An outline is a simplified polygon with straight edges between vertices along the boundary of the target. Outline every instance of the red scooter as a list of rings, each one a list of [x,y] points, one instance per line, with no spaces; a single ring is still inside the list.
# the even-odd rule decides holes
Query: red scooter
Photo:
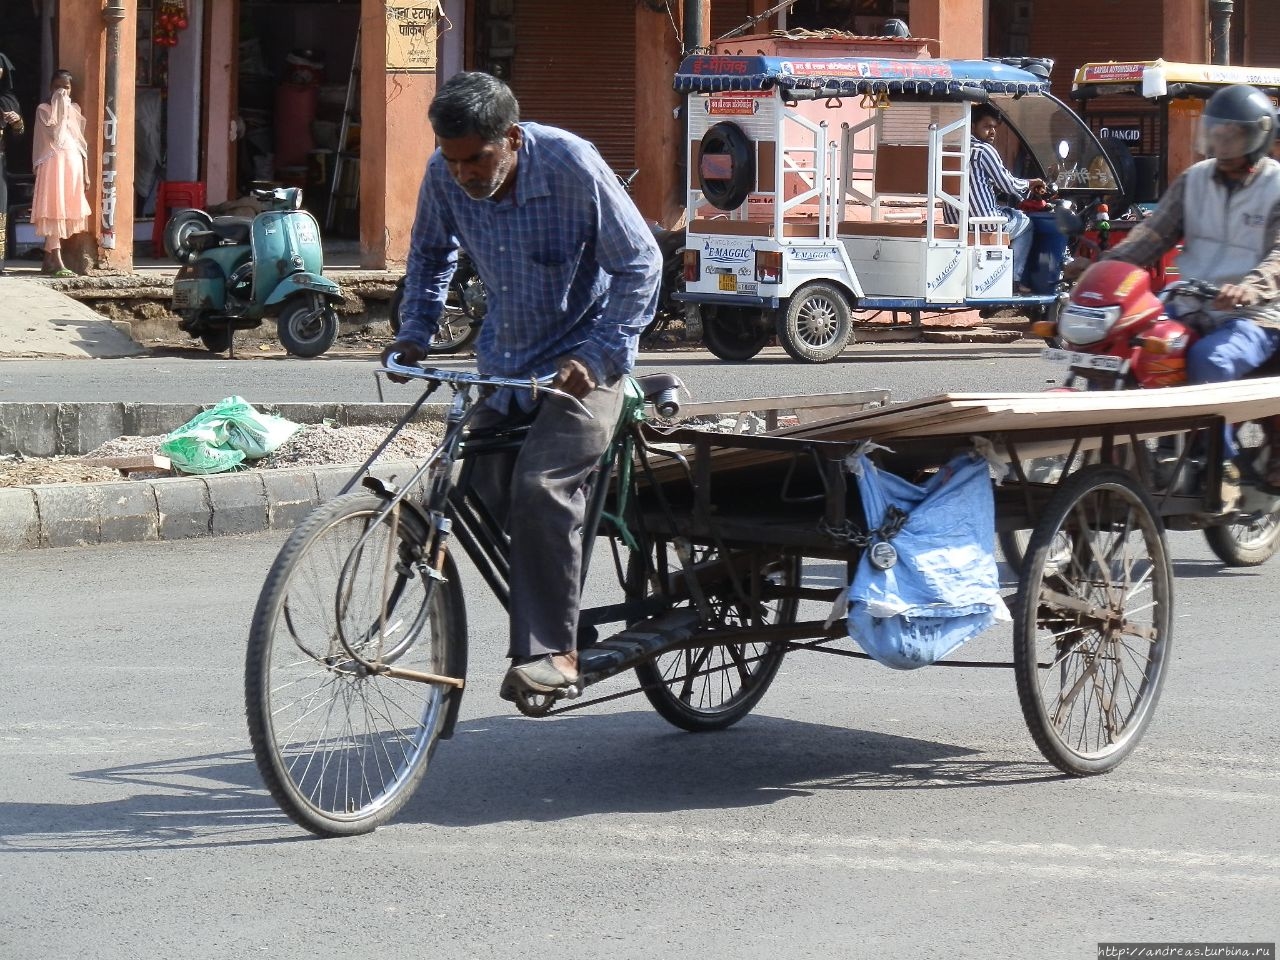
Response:
[[[1216,286],[1195,280],[1176,281],[1158,294],[1152,291],[1149,271],[1115,260],[1094,263],[1082,275],[1056,318],[1032,324],[1032,333],[1062,346],[1043,349],[1042,358],[1069,366],[1062,389],[1149,389],[1187,384],[1187,353],[1202,327],[1201,316],[1219,293]],[[1193,526],[1202,527],[1211,549],[1227,566],[1251,566],[1263,563],[1280,549],[1280,494],[1264,482],[1270,445],[1269,428],[1257,422],[1234,426],[1239,452],[1222,472],[1223,512],[1194,517]],[[1211,483],[1212,469],[1203,456],[1185,448],[1185,437],[1178,434],[1139,448],[1136,454],[1150,458],[1150,474],[1158,487],[1181,494],[1193,493]],[[1015,538],[1002,538],[1007,560],[1021,559],[1021,551]],[[1050,466],[1048,460],[1040,469],[1060,472],[1063,465]],[[1275,375],[1269,364],[1253,375]]]

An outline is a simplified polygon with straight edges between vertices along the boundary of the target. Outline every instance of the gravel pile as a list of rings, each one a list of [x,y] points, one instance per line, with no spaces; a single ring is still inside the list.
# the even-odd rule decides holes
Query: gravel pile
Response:
[[[121,480],[123,475],[114,468],[87,465],[81,460],[156,454],[164,436],[122,436],[106,442],[83,457],[35,458],[17,454],[0,457],[0,488],[55,483],[85,483]],[[364,461],[387,435],[387,428],[371,426],[339,426],[320,424],[304,426],[271,455],[259,461],[246,463],[241,469],[268,469],[339,464],[358,464]],[[421,460],[431,453],[441,438],[441,429],[428,426],[411,426],[404,429],[382,455],[383,459]],[[175,473],[134,472],[129,479],[150,479]]]
[[[256,465],[262,468],[313,466],[340,463],[359,463],[366,459],[387,435],[387,428],[371,426],[340,427],[320,425],[305,425],[288,441]],[[425,426],[409,426],[400,432],[387,450],[381,455],[384,459],[424,460],[435,449],[442,437],[442,432]]]

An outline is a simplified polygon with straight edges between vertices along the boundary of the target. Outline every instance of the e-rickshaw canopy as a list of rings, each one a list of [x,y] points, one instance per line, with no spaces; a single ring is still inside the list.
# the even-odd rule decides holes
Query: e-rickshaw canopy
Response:
[[[869,58],[822,58],[806,59],[777,57],[696,55],[684,59],[675,76],[674,87],[680,93],[712,93],[726,91],[761,91],[776,88],[784,92],[811,91],[825,95],[908,95],[955,100],[983,100],[986,94],[1013,95],[1048,94],[1049,81],[1030,70],[994,60],[960,60]],[[1028,66],[1040,68],[1047,75],[1052,61],[1025,61]]]
[[[1148,61],[1125,61],[1083,64],[1075,73],[1072,96],[1080,100],[1106,93],[1131,93],[1151,99],[1207,98],[1224,86],[1244,83],[1260,88],[1274,98],[1280,97],[1280,68],[1182,63],[1159,59]]]

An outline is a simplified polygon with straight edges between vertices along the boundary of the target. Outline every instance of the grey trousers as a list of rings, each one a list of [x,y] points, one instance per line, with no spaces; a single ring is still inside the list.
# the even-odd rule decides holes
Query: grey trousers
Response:
[[[568,652],[576,649],[583,547],[582,526],[587,502],[583,485],[613,437],[623,400],[621,381],[617,379],[594,389],[583,401],[595,419],[588,419],[579,409],[559,397],[547,396],[539,402],[528,437],[517,452],[477,457],[473,487],[510,536],[510,656],[514,658]],[[473,417],[471,430],[500,426],[505,420],[523,420],[527,415],[510,416],[485,408]]]

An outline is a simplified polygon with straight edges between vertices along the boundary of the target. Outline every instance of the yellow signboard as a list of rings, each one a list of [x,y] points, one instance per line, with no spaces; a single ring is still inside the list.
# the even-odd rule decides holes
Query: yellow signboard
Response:
[[[395,0],[386,4],[386,70],[413,73],[434,72],[437,64],[436,43],[442,13],[438,0]]]

